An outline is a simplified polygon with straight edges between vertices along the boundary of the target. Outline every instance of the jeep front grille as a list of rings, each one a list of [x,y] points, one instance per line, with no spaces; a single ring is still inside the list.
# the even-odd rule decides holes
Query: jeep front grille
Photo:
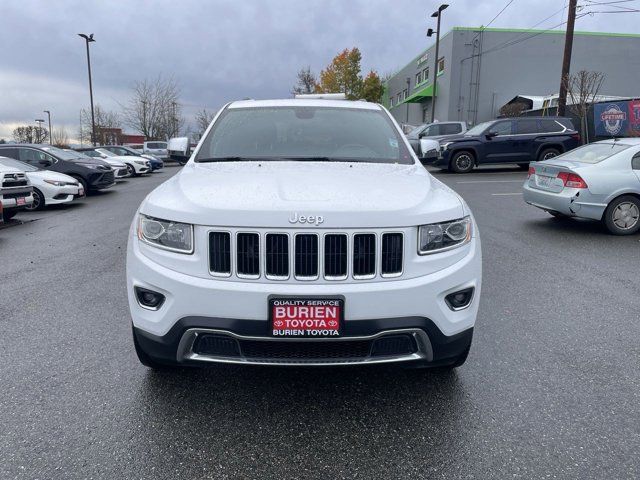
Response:
[[[209,270],[212,275],[220,277],[230,277],[234,275],[239,278],[248,279],[286,280],[311,281],[322,279],[329,281],[345,280],[351,277],[356,280],[366,280],[381,277],[397,277],[403,273],[404,251],[404,238],[401,232],[372,233],[366,232],[353,234],[334,232],[323,233],[291,232],[246,232],[210,231],[208,239],[209,257]]]

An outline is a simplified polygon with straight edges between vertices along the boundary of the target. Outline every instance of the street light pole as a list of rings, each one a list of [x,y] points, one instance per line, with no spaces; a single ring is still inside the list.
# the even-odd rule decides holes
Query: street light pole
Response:
[[[48,115],[49,133],[50,146],[51,144],[52,146],[52,134],[51,119],[51,115],[49,110],[42,111]]]
[[[44,123],[44,119],[35,119],[35,123],[36,122],[38,126],[37,127],[36,134],[35,143],[41,143],[40,138],[40,137],[42,130],[42,123]]]
[[[448,4],[441,4],[437,11],[430,16],[437,19],[436,41],[435,48],[435,54],[433,78],[433,84],[431,116],[431,122],[433,123],[435,120],[435,108],[436,104],[437,84],[438,67],[439,51],[439,45],[440,35],[441,21],[442,11],[448,7]],[[431,34],[434,32],[430,29]]]
[[[410,77],[408,77],[406,78],[407,90],[407,99],[410,95]],[[410,123],[409,122],[409,102],[406,102],[406,124]]]
[[[93,34],[88,35],[84,34],[77,34],[81,37],[85,39],[86,44],[86,48],[88,71],[89,83],[90,97],[91,107],[92,127],[92,131],[91,137],[93,146],[96,146],[95,121],[94,110],[93,96],[92,87],[92,81],[90,59],[89,47],[89,43],[94,42]]]

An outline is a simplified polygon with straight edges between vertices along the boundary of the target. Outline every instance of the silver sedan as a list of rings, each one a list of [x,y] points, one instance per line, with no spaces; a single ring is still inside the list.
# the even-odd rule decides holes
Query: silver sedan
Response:
[[[635,233],[640,229],[640,138],[622,138],[597,142],[577,148],[557,157],[544,161],[531,163],[523,194],[525,202],[548,212],[557,217],[578,217],[602,221],[610,232],[617,235],[627,235]]]

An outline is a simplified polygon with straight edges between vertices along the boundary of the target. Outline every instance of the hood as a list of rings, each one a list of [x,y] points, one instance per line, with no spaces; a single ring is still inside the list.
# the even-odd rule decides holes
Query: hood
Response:
[[[37,170],[39,171],[27,172],[27,177],[33,182],[35,178],[43,181],[48,180],[73,183],[77,184],[78,180],[68,175],[53,171],[49,170]]]
[[[313,224],[291,223],[289,219],[297,215],[323,217],[322,228],[402,227],[450,220],[463,216],[462,204],[457,194],[435,179],[420,165],[404,165],[360,163],[286,162],[244,162],[198,163],[190,162],[176,175],[149,194],[140,209],[141,213],[166,219],[211,226],[318,228]]]
[[[92,164],[104,166],[110,168],[110,165],[108,163],[101,159],[93,157],[88,157],[86,158],[78,158],[71,160],[66,160],[74,163],[85,164]]]
[[[109,157],[103,160],[111,166],[118,168],[122,168],[126,167],[125,163],[118,159],[120,157]]]
[[[147,161],[148,159],[143,158],[139,156],[135,156],[131,155],[129,156],[112,156],[105,159],[106,161],[120,163],[118,164],[123,164],[134,161],[135,160],[142,160]]]
[[[476,140],[480,137],[473,135],[468,136],[461,134],[457,134],[455,135],[442,136],[434,137],[429,137],[429,139],[438,140],[441,144],[443,143],[455,141],[455,142],[462,141],[469,141]]]

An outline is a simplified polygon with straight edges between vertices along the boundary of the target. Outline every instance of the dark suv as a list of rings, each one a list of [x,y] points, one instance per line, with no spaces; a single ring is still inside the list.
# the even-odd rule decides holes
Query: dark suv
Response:
[[[463,135],[440,140],[440,147],[437,158],[427,159],[425,163],[448,169],[457,173],[468,173],[476,166],[483,164],[515,163],[525,170],[529,162],[549,159],[574,148],[580,145],[580,136],[574,128],[570,119],[558,117],[521,117],[495,120],[479,124],[469,130]]]
[[[16,159],[40,168],[65,174],[75,178],[81,183],[84,188],[85,192],[106,189],[115,185],[114,172],[109,164],[99,159],[90,158],[51,146],[40,144],[2,144],[0,148],[0,155]]]

